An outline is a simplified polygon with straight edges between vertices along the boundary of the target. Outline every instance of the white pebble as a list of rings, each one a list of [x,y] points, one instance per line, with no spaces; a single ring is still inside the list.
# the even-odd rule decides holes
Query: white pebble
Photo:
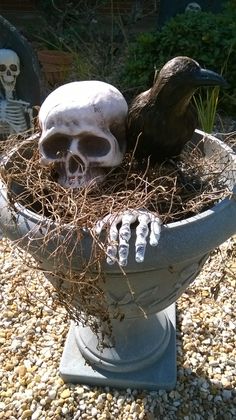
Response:
[[[14,351],[20,348],[21,348],[22,344],[22,341],[21,340],[13,339],[12,343],[11,344],[11,349]]]
[[[35,420],[39,418],[41,416],[42,412],[42,410],[41,409],[37,409],[32,415],[31,420]]]
[[[97,415],[98,411],[94,406],[91,411],[91,413],[92,417],[98,416]]]
[[[54,399],[56,398],[57,392],[57,391],[53,389],[48,392],[48,397],[53,400]]]
[[[69,412],[68,407],[62,407],[62,414],[65,415]]]

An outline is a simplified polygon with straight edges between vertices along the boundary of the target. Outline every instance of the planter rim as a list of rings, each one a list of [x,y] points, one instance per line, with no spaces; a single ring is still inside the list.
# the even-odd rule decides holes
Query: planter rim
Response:
[[[185,225],[191,223],[197,222],[201,219],[205,218],[210,217],[213,212],[220,211],[229,204],[231,203],[231,198],[226,198],[212,206],[213,207],[193,216],[184,219],[179,221],[163,224],[163,228],[171,229]],[[49,223],[55,225],[57,224],[48,217],[41,216],[37,215],[37,213],[33,211],[28,209],[18,202],[16,201],[14,204],[14,209],[22,215],[26,216],[30,221],[39,223],[40,222],[45,223]],[[6,202],[7,200],[7,192],[5,188],[5,184],[0,180],[0,191]],[[68,227],[72,230],[73,226],[69,224],[63,224],[64,228],[67,229]],[[86,229],[81,228],[85,233],[89,233]],[[236,195],[236,190],[235,193]]]
[[[201,212],[193,216],[174,222],[163,224],[163,228],[173,229],[184,225],[197,223],[201,219],[205,219],[211,216],[212,213],[219,212],[224,208],[231,204],[232,198],[225,198],[215,204],[209,209]],[[39,223],[39,222],[56,226],[57,224],[52,220],[48,217],[38,215],[37,213],[33,211],[28,209],[17,201],[14,201],[14,209],[20,214],[28,217],[31,221]],[[204,132],[200,130],[196,129],[195,133],[203,138],[206,137],[213,141],[221,146],[221,148],[231,155],[235,155],[235,165],[236,163],[236,155],[232,149],[227,145],[212,135]],[[5,201],[8,201],[7,196],[7,191],[5,187],[5,183],[0,180],[0,190],[3,197]],[[37,140],[38,134],[32,136],[24,142]],[[66,229],[70,228],[71,229],[74,227],[69,224],[63,224],[64,228]],[[236,184],[235,184],[232,191],[233,197],[233,199],[236,194]],[[89,235],[89,231],[85,229],[81,228],[85,234]],[[2,162],[6,161],[7,157]],[[15,147],[12,152],[14,153]]]

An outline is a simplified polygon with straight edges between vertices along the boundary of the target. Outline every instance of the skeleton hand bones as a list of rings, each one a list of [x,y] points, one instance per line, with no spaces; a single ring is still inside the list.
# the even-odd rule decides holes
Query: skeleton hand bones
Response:
[[[150,246],[157,246],[160,237],[161,227],[161,221],[159,217],[148,211],[144,210],[135,210],[131,209],[126,211],[107,215],[103,219],[98,221],[95,227],[95,232],[98,236],[104,228],[109,224],[109,230],[107,252],[107,263],[111,265],[117,261],[116,255],[118,251],[118,261],[121,266],[126,266],[129,252],[129,241],[131,237],[131,224],[138,222],[136,229],[135,256],[135,260],[139,263],[144,261],[148,233],[150,229],[149,242]],[[119,231],[117,225],[121,223]]]

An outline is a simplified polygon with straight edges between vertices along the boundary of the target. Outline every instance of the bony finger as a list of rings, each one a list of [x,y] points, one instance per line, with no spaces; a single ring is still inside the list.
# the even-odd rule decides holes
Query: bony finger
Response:
[[[146,242],[142,243],[137,243],[135,247],[135,258],[136,262],[140,263],[144,261],[146,246]]]
[[[119,242],[124,241],[128,242],[130,240],[131,234],[131,230],[130,225],[137,220],[137,212],[135,211],[129,211],[127,210],[122,216],[122,224],[119,231]]]
[[[97,221],[96,225],[95,226],[94,230],[97,235],[99,235],[106,225],[111,224],[116,216],[114,215],[109,214],[102,219]]]
[[[109,232],[109,237],[108,241],[110,242],[115,241],[117,241],[118,236],[118,232],[117,225],[116,221],[115,221],[111,224]]]
[[[129,252],[129,242],[131,235],[131,230],[130,225],[135,221],[136,221],[137,216],[137,212],[135,211],[131,211],[127,210],[122,216],[122,224],[119,233],[119,262],[121,266],[126,266],[127,264]]]
[[[117,246],[114,244],[110,244],[110,246],[109,244],[106,251],[107,255],[107,256],[106,260],[109,265],[113,265],[117,260],[116,256],[117,254]]]
[[[118,231],[116,223],[116,220],[114,220],[110,227],[108,238],[107,255],[107,263],[110,265],[114,264],[116,262],[117,250],[117,245]]]
[[[127,264],[129,252],[129,244],[125,242],[121,243],[120,242],[119,248],[119,252],[118,250],[119,256],[119,264],[122,266],[126,266]]]
[[[135,253],[135,258],[136,262],[140,262],[139,263],[144,261],[145,252],[146,248],[146,240],[148,233],[148,226],[145,221],[145,223],[141,223],[137,226],[136,231]]]
[[[141,223],[140,222],[136,229],[136,232],[137,242],[140,242],[147,237],[149,231],[148,226],[145,222],[144,224]]]
[[[105,224],[104,220],[101,220],[97,221],[97,222],[93,230],[95,231],[93,232],[97,235],[101,235],[100,234],[104,227],[106,223]]]
[[[130,224],[128,223],[122,223],[122,225],[119,231],[119,240],[121,244],[121,240],[122,241],[128,242],[130,240],[131,234]]]
[[[126,266],[127,264],[128,257],[129,253],[129,242],[131,235],[131,230],[130,225],[134,222],[136,221],[137,216],[137,212],[135,211],[126,211],[124,215],[123,213],[122,220],[122,225],[119,232],[119,262],[121,266]]]
[[[160,219],[156,219],[152,221],[150,227],[150,237],[149,242],[151,246],[157,246],[159,242],[161,231],[161,223]]]
[[[145,239],[147,236],[149,231],[148,224],[150,220],[149,216],[146,214],[141,214],[138,218],[139,223],[136,229],[136,243],[144,243],[146,242]]]

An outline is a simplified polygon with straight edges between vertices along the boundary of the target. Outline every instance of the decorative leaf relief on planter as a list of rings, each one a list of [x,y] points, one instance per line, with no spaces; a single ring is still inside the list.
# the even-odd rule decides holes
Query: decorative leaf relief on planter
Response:
[[[173,281],[173,289],[170,294],[160,297],[161,289],[160,284],[156,285],[138,293],[129,291],[121,296],[117,296],[114,292],[106,291],[108,305],[115,308],[120,307],[121,311],[126,309],[130,312],[133,309],[141,308],[145,311],[149,311],[156,306],[165,301],[169,304],[177,300],[180,295],[185,288],[193,281],[208,257],[208,254],[202,257],[198,263],[194,262],[193,264],[187,266],[179,272],[174,270],[173,270],[172,274],[175,274]],[[164,269],[163,271],[163,279],[164,277]],[[163,270],[159,270],[159,274],[160,272]],[[177,282],[176,279],[176,274],[177,276]],[[153,297],[157,296],[156,299]]]
[[[116,296],[112,293],[108,291],[107,294],[108,299],[107,300],[109,305],[117,306],[121,306],[122,307],[134,304],[136,306],[146,306],[150,305],[151,298],[159,291],[159,285],[153,287],[138,294],[134,292],[135,293],[128,292],[126,293],[120,298]]]

